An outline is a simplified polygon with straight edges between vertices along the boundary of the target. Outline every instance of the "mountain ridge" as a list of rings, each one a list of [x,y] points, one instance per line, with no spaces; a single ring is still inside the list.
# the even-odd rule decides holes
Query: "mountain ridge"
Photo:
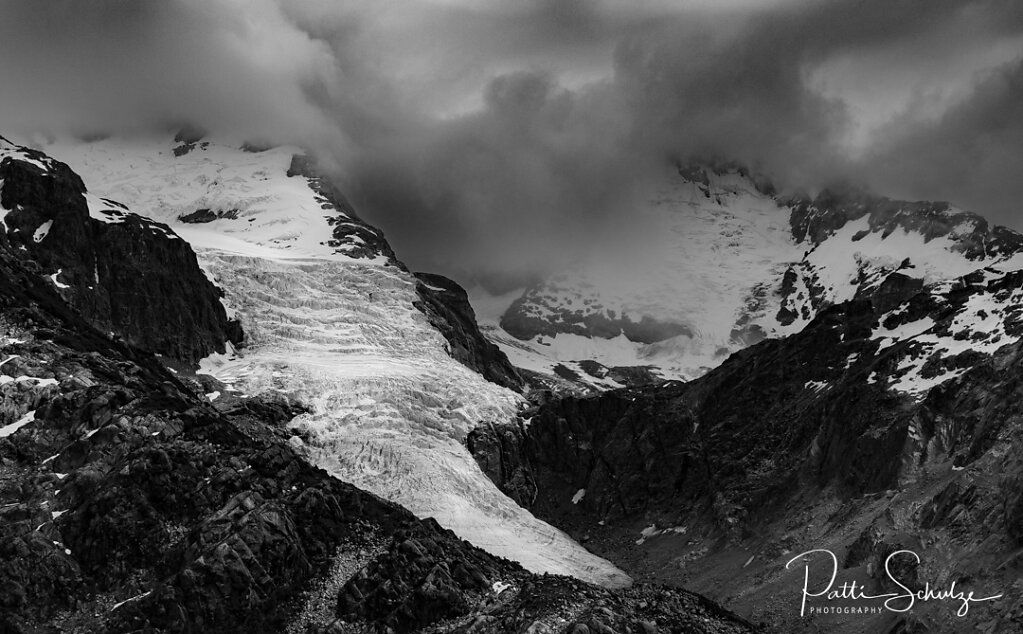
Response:
[[[981,217],[944,203],[896,201],[852,188],[825,190],[816,195],[778,195],[768,181],[737,165],[721,164],[714,166],[679,164],[658,191],[652,191],[646,206],[637,210],[637,222],[655,227],[643,242],[630,247],[628,259],[585,261],[523,291],[499,316],[484,325],[488,333],[520,366],[551,375],[559,368],[570,368],[584,387],[602,389],[630,384],[626,381],[609,383],[579,365],[583,361],[604,366],[647,366],[663,379],[693,379],[725,360],[727,354],[765,338],[796,333],[827,305],[873,294],[882,284],[887,292],[961,275],[1008,260],[1023,250],[1023,235],[1003,227],[992,227]],[[645,322],[653,327],[638,331],[630,325]]]

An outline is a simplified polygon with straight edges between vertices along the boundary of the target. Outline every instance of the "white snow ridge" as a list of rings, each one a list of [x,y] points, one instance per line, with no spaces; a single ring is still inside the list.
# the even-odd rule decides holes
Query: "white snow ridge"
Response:
[[[522,396],[487,381],[446,354],[446,341],[411,303],[417,299],[413,277],[383,257],[355,259],[324,245],[332,230],[325,217],[339,212],[323,209],[306,178],[285,176],[294,149],[280,148],[254,154],[214,144],[174,157],[169,142],[106,141],[49,148],[50,153],[69,163],[89,185],[93,203],[108,199],[169,225],[196,250],[203,268],[220,285],[246,332],[246,348],[203,360],[201,369],[247,395],[275,389],[295,396],[313,410],[291,423],[304,439],[309,459],[341,479],[405,506],[420,517],[434,517],[441,525],[494,554],[518,561],[532,571],[565,574],[609,586],[628,585],[631,580],[613,565],[583,549],[562,532],[537,519],[498,490],[477,465],[462,443],[468,431],[482,422],[512,419],[522,403]],[[199,209],[234,210],[238,213],[203,224],[182,224],[178,216]]]

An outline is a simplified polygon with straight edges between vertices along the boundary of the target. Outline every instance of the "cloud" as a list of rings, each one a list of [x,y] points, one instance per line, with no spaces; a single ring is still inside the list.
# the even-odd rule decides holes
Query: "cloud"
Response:
[[[883,130],[882,139],[864,157],[861,165],[865,178],[879,188],[897,194],[951,200],[964,207],[983,211],[994,220],[1019,227],[1023,205],[1023,189],[1019,177],[1023,172],[1023,118],[1020,114],[1023,101],[1023,59],[984,74],[970,96],[937,118],[929,121],[893,121]]]
[[[188,121],[230,135],[263,132],[270,137],[312,142],[329,129],[337,142],[343,141],[331,118],[308,97],[313,90],[328,93],[336,90],[335,56],[330,47],[295,26],[277,3],[270,0],[204,2],[200,0],[149,1],[97,0],[86,3],[69,0],[4,2],[0,22],[0,79],[4,86],[4,98],[0,102],[0,119],[6,128],[82,133],[142,129]]]
[[[884,193],[916,198],[947,198],[1018,227],[1015,208],[1023,194],[1018,174],[1023,158],[1018,110],[1023,49],[1023,5],[1013,0],[935,0],[923,3],[842,0],[820,3],[797,0],[528,0],[512,3],[489,0],[351,0],[341,3],[324,0],[207,0],[5,2],[0,17],[1,126],[114,132],[186,119],[219,133],[309,145],[340,168],[337,175],[367,218],[381,225],[412,266],[512,283],[557,267],[627,221],[646,187],[671,159],[714,158],[744,162],[786,186],[816,188],[835,180],[860,180]]]

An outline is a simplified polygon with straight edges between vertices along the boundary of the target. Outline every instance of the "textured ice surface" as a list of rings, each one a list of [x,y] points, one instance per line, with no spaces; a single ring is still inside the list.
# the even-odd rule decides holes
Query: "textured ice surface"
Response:
[[[248,395],[274,389],[294,395],[313,409],[292,423],[306,438],[309,457],[336,476],[403,505],[421,517],[431,517],[481,548],[519,562],[533,571],[566,574],[611,586],[630,583],[626,574],[582,548],[562,532],[537,519],[499,491],[480,470],[462,443],[467,432],[479,423],[510,419],[521,405],[521,397],[484,379],[446,355],[447,343],[412,304],[416,297],[413,277],[382,259],[351,259],[321,244],[331,235],[324,213],[304,178],[284,176],[292,153],[286,148],[251,154],[216,145],[177,157],[161,143],[104,141],[49,149],[81,174],[97,202],[108,198],[169,225],[196,249],[203,269],[226,291],[225,303],[241,319],[246,333],[246,348],[203,360],[202,369]],[[239,209],[239,219],[223,219],[200,225],[181,224],[177,217],[198,208]]]

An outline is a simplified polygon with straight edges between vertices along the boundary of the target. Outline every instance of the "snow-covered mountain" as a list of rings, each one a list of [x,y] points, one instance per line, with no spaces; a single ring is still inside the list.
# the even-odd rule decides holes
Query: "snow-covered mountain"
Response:
[[[1018,588],[1019,564],[1013,557],[1023,542],[1023,482],[1020,459],[1020,394],[1023,389],[1023,236],[947,204],[894,201],[850,189],[781,199],[763,182],[733,168],[690,168],[673,175],[672,186],[645,210],[656,257],[644,257],[641,269],[603,257],[534,287],[513,301],[490,331],[514,361],[600,392],[554,398],[527,412],[528,424],[474,429],[468,444],[487,473],[523,505],[574,534],[635,576],[688,584],[751,620],[769,623],[779,632],[1018,631],[1018,606],[1010,602],[956,620],[937,602],[896,617],[882,609],[874,617],[804,620],[788,600],[801,578],[786,565],[796,553],[827,548],[839,558],[838,582],[856,579],[872,594],[891,588],[883,574],[890,554],[904,548],[919,555],[920,560],[899,565],[894,575],[916,589],[954,583],[962,587]],[[637,376],[613,365],[646,364],[662,377],[688,379],[606,390]]]
[[[692,379],[723,362],[729,354],[768,337],[778,337],[799,332],[825,307],[858,297],[887,296],[893,307],[910,293],[941,280],[952,280],[988,266],[1010,271],[1023,265],[1023,236],[947,204],[894,201],[855,190],[825,191],[816,196],[779,196],[767,181],[733,165],[690,165],[671,169],[660,188],[630,218],[642,233],[621,249],[605,249],[532,287],[488,315],[487,332],[518,366],[600,389],[660,379]]]
[[[337,609],[319,615],[418,624],[435,622],[434,598],[470,620],[467,595],[479,611],[520,613],[539,594],[535,577],[478,551],[363,490],[401,504],[494,554],[520,561],[532,571],[564,573],[612,587],[629,583],[626,574],[525,509],[569,531],[637,577],[691,584],[753,619],[803,627],[763,602],[794,588],[782,565],[791,551],[825,545],[844,555],[844,574],[872,577],[891,549],[913,546],[939,565],[921,565],[928,578],[1002,587],[1019,579],[1014,552],[1023,538],[1023,495],[1018,458],[1023,324],[1023,237],[942,203],[904,203],[852,191],[780,199],[764,181],[733,167],[680,169],[640,215],[627,243],[643,250],[609,249],[525,293],[494,314],[488,334],[532,371],[529,382],[602,389],[663,378],[686,378],[583,397],[522,394],[517,370],[480,334],[464,291],[450,279],[407,271],[386,242],[294,148],[238,148],[209,141],[160,137],[42,144],[47,153],[0,140],[0,397],[0,474],[5,480],[0,537],[38,554],[39,571],[1,569],[0,579],[60,578],[74,568],[112,580],[101,607],[79,609],[127,629],[160,613],[185,624],[202,620],[209,588],[238,558],[248,572],[275,561],[290,577],[277,591],[266,575],[233,575],[239,589],[296,596],[313,571],[302,550],[338,569],[321,591]],[[690,611],[683,592],[644,587],[613,594],[562,578],[548,578],[558,599],[546,618],[560,628],[613,595],[616,609],[597,618],[632,624],[650,608],[700,620],[700,631],[748,631],[724,612],[718,625]],[[180,575],[144,579],[147,539],[165,545]],[[83,584],[49,584],[33,595],[71,604]],[[319,598],[310,595],[302,608],[281,611],[311,623]],[[130,526],[143,527],[125,545],[110,537]],[[52,619],[50,612],[19,608],[18,618]],[[427,572],[451,557],[450,580]],[[357,528],[337,543],[338,517]],[[3,546],[0,561],[22,561],[22,552]],[[229,524],[233,541],[225,551],[218,544]],[[195,587],[196,570],[214,580]],[[178,515],[196,505],[186,524]]]
[[[222,289],[225,314],[244,328],[246,345],[203,356],[199,372],[214,377],[208,397],[212,401],[225,392],[250,395],[274,391],[293,397],[310,409],[292,421],[292,445],[335,476],[402,505],[422,517],[432,517],[462,537],[495,554],[521,562],[532,571],[568,574],[613,587],[630,583],[628,577],[510,500],[482,473],[461,442],[470,429],[482,422],[509,422],[525,402],[520,393],[487,379],[469,367],[474,345],[461,345],[435,326],[444,316],[426,298],[452,290],[413,275],[397,260],[379,231],[359,218],[340,194],[315,174],[296,148],[239,148],[198,139],[160,137],[43,143],[43,150],[70,165],[87,184],[89,212],[94,219],[113,225],[144,216],[171,240],[183,239],[195,250],[206,277]],[[62,270],[43,271],[59,293],[65,290]],[[24,154],[49,170],[44,158],[9,143],[4,151]],[[35,230],[35,242],[45,241],[53,226]],[[511,377],[499,368],[495,380]]]

